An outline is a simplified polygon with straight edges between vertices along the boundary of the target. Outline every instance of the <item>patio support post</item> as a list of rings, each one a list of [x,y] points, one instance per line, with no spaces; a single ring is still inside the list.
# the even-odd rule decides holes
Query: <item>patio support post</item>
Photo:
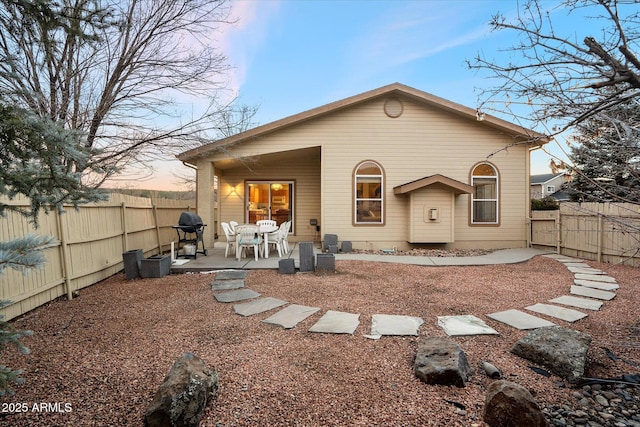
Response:
[[[203,238],[205,247],[213,247],[216,232],[215,228],[216,222],[214,206],[214,178],[215,172],[213,164],[210,160],[203,159],[198,161],[196,173],[196,186],[197,190],[196,199],[196,211],[202,219],[204,223],[208,225],[205,229]]]

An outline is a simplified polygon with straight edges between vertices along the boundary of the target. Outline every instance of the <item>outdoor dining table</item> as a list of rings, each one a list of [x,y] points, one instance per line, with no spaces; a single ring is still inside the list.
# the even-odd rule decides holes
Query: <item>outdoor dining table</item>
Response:
[[[262,236],[264,244],[264,250],[263,257],[268,259],[269,252],[268,241],[268,237],[269,233],[273,233],[280,228],[276,226],[266,225],[259,225],[259,232]],[[239,254],[238,240],[236,238],[236,254]],[[241,224],[244,225],[249,225],[256,226],[256,224]]]

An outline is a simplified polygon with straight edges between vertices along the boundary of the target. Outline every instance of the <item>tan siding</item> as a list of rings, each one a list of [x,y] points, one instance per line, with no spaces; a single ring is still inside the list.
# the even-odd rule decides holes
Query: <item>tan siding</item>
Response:
[[[512,138],[478,122],[406,99],[403,114],[395,119],[387,117],[383,110],[384,99],[374,100],[279,131],[267,135],[231,148],[229,153],[220,153],[210,159],[222,159],[232,157],[257,156],[259,162],[248,176],[246,169],[239,167],[222,172],[222,178],[239,180],[261,176],[272,179],[265,153],[301,149],[308,147],[322,147],[321,170],[312,174],[321,179],[321,214],[314,212],[320,200],[310,201],[319,197],[317,185],[309,186],[301,180],[297,188],[297,224],[304,226],[310,217],[321,220],[322,233],[338,234],[339,240],[351,240],[355,247],[387,247],[409,241],[409,198],[405,195],[393,195],[393,187],[434,174],[439,174],[470,184],[469,174],[472,167],[494,153],[490,160],[501,173],[501,227],[469,227],[468,196],[456,196],[455,242],[493,241],[500,245],[521,246],[526,243],[526,230],[528,179],[527,175],[528,149],[527,145],[515,145],[506,150],[500,150],[513,142]],[[373,160],[379,163],[385,171],[385,226],[353,226],[352,175],[355,165],[364,160]],[[241,216],[242,202],[229,201],[229,205],[222,208],[222,219]],[[289,179],[305,176],[303,170],[279,175]],[[299,238],[310,236],[309,230],[302,229]]]

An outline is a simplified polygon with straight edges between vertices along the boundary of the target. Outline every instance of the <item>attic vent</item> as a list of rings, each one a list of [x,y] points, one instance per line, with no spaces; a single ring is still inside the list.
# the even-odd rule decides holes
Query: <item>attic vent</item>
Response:
[[[385,101],[384,106],[384,110],[387,116],[393,118],[397,118],[402,114],[403,110],[403,105],[401,101],[396,98],[390,98]]]

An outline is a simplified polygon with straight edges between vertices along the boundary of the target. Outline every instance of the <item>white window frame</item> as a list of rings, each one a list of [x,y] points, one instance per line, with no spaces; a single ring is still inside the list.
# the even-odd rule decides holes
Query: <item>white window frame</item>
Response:
[[[499,175],[496,167],[489,163],[481,163],[474,165],[471,175],[471,184],[474,188],[474,191],[471,195],[471,224],[476,225],[499,225],[499,216],[500,212],[499,205],[499,197],[500,191]],[[476,202],[493,202],[495,205],[495,221],[475,221],[475,206]],[[495,180],[495,198],[475,198],[476,191],[475,190],[475,181],[482,179],[484,180],[491,179]],[[494,173],[493,175],[474,175],[475,170],[479,167],[485,165],[491,167]]]
[[[359,162],[354,171],[353,178],[353,223],[358,226],[367,225],[379,226],[384,225],[385,211],[384,189],[385,185],[384,171],[381,165],[377,162],[370,160]],[[358,202],[362,201],[369,202],[380,202],[380,216],[379,221],[358,221]],[[358,197],[357,191],[359,179],[380,179],[380,196],[372,198],[370,197]],[[367,164],[371,164],[376,166],[380,170],[380,174],[359,174],[358,171]]]

